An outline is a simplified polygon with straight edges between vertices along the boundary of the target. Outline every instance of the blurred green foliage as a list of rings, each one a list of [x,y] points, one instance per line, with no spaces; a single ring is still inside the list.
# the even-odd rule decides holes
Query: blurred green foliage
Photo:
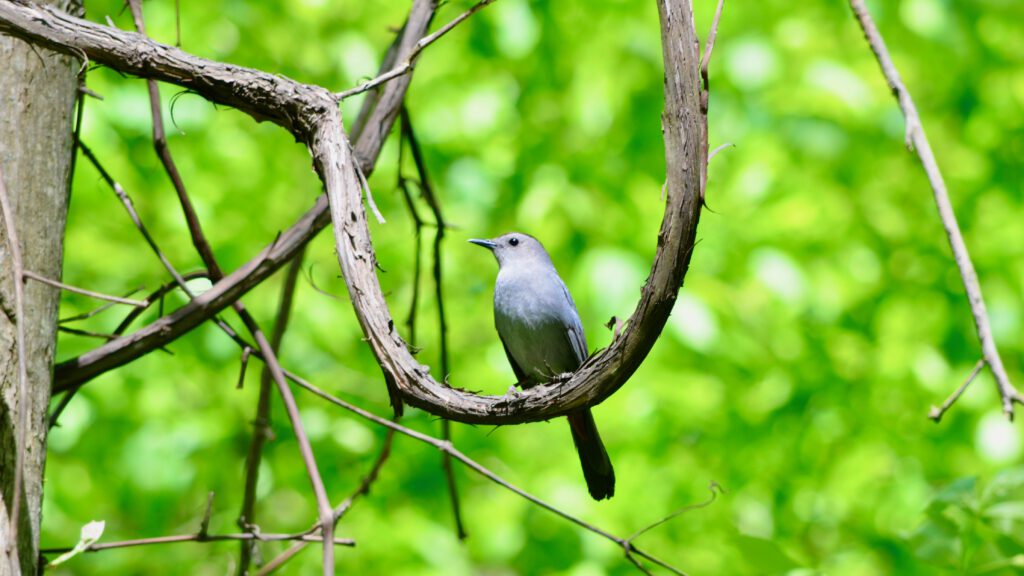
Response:
[[[1001,415],[991,375],[983,373],[939,426],[925,415],[964,379],[980,354],[966,301],[923,172],[902,144],[903,121],[845,2],[727,1],[711,69],[710,144],[735,143],[713,160],[693,265],[665,334],[629,385],[594,410],[620,482],[613,501],[597,504],[588,499],[564,424],[453,428],[458,447],[514,484],[623,537],[681,507],[703,500],[712,480],[728,490],[712,506],[692,511],[643,535],[636,544],[693,574],[1012,574],[1021,571],[1021,432]],[[655,3],[499,0],[427,50],[417,68],[407,102],[452,231],[443,246],[453,385],[502,394],[513,380],[491,322],[492,257],[463,239],[519,230],[541,237],[575,296],[593,349],[607,345],[612,335],[601,324],[632,312],[652,256],[660,220],[664,157],[660,131],[662,73]],[[73,544],[83,523],[105,519],[104,541],[196,531],[210,490],[216,493],[211,531],[235,531],[260,366],[250,366],[244,390],[235,390],[241,353],[216,327],[205,325],[170,346],[95,380],[78,395],[49,439],[43,547]],[[893,0],[870,5],[919,109],[945,175],[988,301],[995,333],[1012,380],[1024,387],[1024,188],[1024,4],[1016,0]],[[338,551],[339,571],[369,574],[632,574],[620,550],[459,467],[457,473],[470,539],[455,539],[438,452],[400,436],[378,482],[338,528],[359,545]],[[305,150],[280,129],[163,86],[171,147],[223,268],[231,270],[248,259],[311,205],[320,190]],[[408,1],[181,2],[181,43],[190,52],[342,90],[374,74]],[[383,382],[347,302],[328,232],[310,244],[292,323],[281,354],[284,363],[320,386],[381,414],[389,413]],[[83,138],[124,186],[162,247],[182,272],[200,267],[171,188],[152,150],[145,84],[99,68],[87,80],[105,100],[87,100]],[[80,159],[75,178],[65,255],[65,281],[111,294],[161,284],[166,276],[94,169]],[[338,502],[356,486],[380,447],[384,431],[301,393],[297,398],[330,494]],[[256,520],[265,532],[305,530],[316,515],[307,479],[282,408],[275,403]],[[235,542],[124,549],[77,557],[58,574],[226,574],[238,559]],[[412,293],[413,229],[395,185],[397,148],[392,138],[370,182],[388,223],[372,227],[395,319],[404,320]],[[149,33],[162,42],[175,42],[175,1],[151,0],[145,4]],[[420,361],[438,366],[436,307],[426,295],[419,316]],[[268,330],[276,308],[280,275],[243,299]],[[88,0],[88,18],[132,28],[121,0]],[[98,345],[91,339],[62,334],[58,353],[62,360]],[[281,573],[304,574],[317,570],[320,554],[308,550]],[[110,311],[75,326],[101,332],[115,327],[121,313]],[[412,409],[405,424],[436,435],[437,419]],[[68,293],[61,316],[86,311],[97,303]],[[715,3],[696,4],[698,31],[707,31]],[[437,26],[471,5],[460,0],[442,6]],[[354,119],[360,98],[344,103],[345,118]],[[268,543],[265,558],[282,548]]]

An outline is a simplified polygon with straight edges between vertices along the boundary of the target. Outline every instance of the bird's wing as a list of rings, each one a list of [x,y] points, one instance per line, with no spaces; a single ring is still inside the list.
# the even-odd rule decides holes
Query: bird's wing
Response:
[[[584,331],[576,308],[573,300],[565,284],[559,279],[565,297],[569,306],[568,318],[562,318],[566,325],[566,335],[569,344],[575,355],[579,366],[588,358],[588,351]]]
[[[509,350],[508,346],[499,332],[499,337],[501,340],[509,363],[517,379],[517,383],[524,387],[527,383],[527,378],[524,372],[518,365]]]

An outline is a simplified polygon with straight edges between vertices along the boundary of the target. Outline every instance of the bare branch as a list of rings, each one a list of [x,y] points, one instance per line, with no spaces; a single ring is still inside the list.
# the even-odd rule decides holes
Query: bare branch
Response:
[[[92,331],[68,327],[66,326],[58,326],[58,331],[61,332],[74,335],[102,339],[108,341],[118,338],[117,334],[111,334]]]
[[[688,505],[673,512],[663,518],[640,529],[627,538],[626,541],[630,543],[635,539],[648,531],[669,521],[687,512],[706,507],[713,503],[716,499],[719,492],[725,492],[717,482],[712,482],[709,486],[710,495],[709,499],[700,503]]]
[[[58,324],[62,324],[74,322],[90,318],[100,314],[116,305],[116,302],[108,302],[91,310],[75,315],[58,319]],[[145,288],[141,286],[126,293],[122,298],[126,298]],[[151,304],[151,300],[147,299],[145,301]]]
[[[494,2],[496,0],[480,0],[477,4],[461,14],[435,32],[423,38],[416,43],[413,49],[406,57],[403,63],[371,80],[351,89],[335,94],[334,97],[339,101],[365,92],[387,82],[405,75],[412,70],[418,57],[425,48],[442,37],[462,22],[486,6]]]
[[[443,291],[443,278],[441,248],[447,226],[441,210],[440,203],[434,192],[423,155],[410,118],[407,107],[403,107],[401,127],[411,152],[417,172],[420,190],[434,217],[435,229],[435,237],[433,245],[433,277],[435,289],[435,297],[438,313],[438,326],[440,345],[440,364],[443,381],[447,382],[450,375],[446,318]],[[442,454],[442,467],[444,471],[457,535],[460,540],[464,540],[467,536],[462,517],[458,491],[450,456]],[[451,424],[449,420],[442,419],[441,425],[443,441],[451,441]],[[417,268],[418,268],[421,221],[416,214],[417,223]],[[399,172],[403,169],[399,163]]]
[[[728,142],[722,144],[718,146],[714,149],[708,154],[708,163],[722,151],[727,148],[736,146],[733,144]]]
[[[947,235],[954,258],[967,294],[984,360],[992,371],[1002,400],[1003,411],[1011,421],[1014,415],[1014,403],[1024,403],[1016,388],[1011,383],[1004,367],[993,337],[989,318],[979,282],[956,218],[945,183],[925,132],[915,105],[892,60],[884,41],[863,0],[850,0],[850,5],[857,20],[889,86],[898,102],[906,122],[905,143],[908,148],[916,152],[930,183],[941,221]]]
[[[724,4],[724,0],[718,0],[717,6],[705,45],[700,64],[700,69],[702,81],[702,92],[705,93],[709,90],[709,64],[715,41]],[[706,96],[702,100],[702,105],[705,112],[706,112],[707,101]]]
[[[104,294],[68,285],[63,283],[43,276],[27,270],[22,270],[23,277],[60,289],[92,298],[106,301],[114,303],[127,305],[139,308],[145,308],[149,306],[149,301],[141,301]]]
[[[185,279],[179,274],[166,256],[160,249],[139,216],[130,197],[118,182],[109,174],[89,147],[84,142],[78,141],[78,147],[99,173],[101,177],[115,193],[129,215],[133,223],[143,237],[147,244],[156,255],[165,268],[176,282],[189,297],[193,296],[186,283]]]
[[[255,503],[263,446],[272,434],[270,424],[270,401],[272,390],[272,375],[269,368],[266,364],[261,374],[259,394],[256,414],[253,424],[253,433],[246,461],[245,483],[241,513],[238,522],[239,527],[247,531],[255,522]],[[290,263],[283,285],[276,319],[271,337],[271,348],[280,351],[285,331],[289,322],[296,283],[302,264],[302,251]],[[253,543],[242,542],[238,574],[243,576],[247,573],[252,559]]]
[[[324,542],[323,538],[317,535],[271,534],[250,533],[224,534],[186,534],[137,539],[104,543],[95,543],[85,548],[83,552],[97,552],[112,549],[187,542],[203,543],[208,542],[241,540],[242,541],[279,541]],[[336,545],[351,547],[355,546],[355,540],[344,538],[335,538],[332,542]],[[54,548],[40,550],[42,554],[58,554],[70,551],[72,547]]]
[[[960,397],[968,387],[975,379],[985,365],[985,361],[983,357],[976,364],[967,378],[950,397],[945,400],[941,407],[932,406],[930,411],[928,417],[937,423],[939,423],[944,415]]]
[[[358,497],[368,494],[372,484],[377,478],[381,469],[389,457],[394,436],[395,430],[389,428],[380,452],[369,472],[363,479],[358,488],[345,500],[334,509],[334,519],[335,525],[347,513]],[[308,546],[308,542],[296,542],[285,551],[262,566],[256,576],[265,576],[274,572]],[[310,529],[311,534],[317,527],[316,524]]]
[[[363,418],[429,445],[442,452],[448,453],[451,457],[482,476],[538,506],[576,525],[615,543],[625,551],[654,563],[677,575],[685,576],[684,572],[662,560],[633,546],[629,542],[560,509],[515,486],[455,448],[452,443],[438,439],[405,427],[397,423],[374,414],[327,393],[291,372],[286,372],[287,377],[299,386],[326,401],[358,415]]]

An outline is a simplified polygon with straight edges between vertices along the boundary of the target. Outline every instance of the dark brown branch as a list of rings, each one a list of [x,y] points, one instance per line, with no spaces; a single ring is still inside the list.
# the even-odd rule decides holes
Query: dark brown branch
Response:
[[[402,133],[407,141],[416,167],[420,190],[432,213],[435,225],[435,236],[433,246],[433,276],[438,317],[438,326],[440,346],[440,365],[443,381],[447,383],[450,376],[446,317],[443,290],[443,270],[441,248],[447,226],[441,210],[440,203],[433,189],[424,158],[409,115],[407,106],[402,108]],[[442,462],[457,535],[460,540],[464,540],[467,536],[462,517],[457,485],[450,456],[443,453]],[[441,419],[442,440],[451,442],[451,424],[449,420]],[[417,227],[417,272],[419,264],[422,222]],[[403,169],[399,163],[399,172]]]
[[[1024,400],[1010,381],[996,346],[978,278],[958,224],[944,180],[925,132],[917,109],[892,60],[885,43],[863,0],[850,0],[850,5],[857,20],[889,86],[894,95],[905,118],[905,143],[908,148],[915,151],[923,167],[933,192],[935,202],[968,298],[985,363],[991,368],[1000,394],[1004,413],[1012,420],[1014,413],[1014,403],[1024,403]]]
[[[66,326],[58,326],[58,331],[64,333],[80,336],[103,339],[103,340],[110,341],[119,337],[115,334],[111,334],[92,331],[68,327]]]
[[[223,277],[223,273],[217,264],[211,248],[202,231],[196,212],[185,187],[179,171],[168,147],[162,114],[162,109],[158,83],[150,78],[147,82],[152,121],[152,129],[154,149],[171,181],[179,200],[194,245],[211,276],[216,281]],[[141,4],[141,0],[127,0],[137,32],[146,36],[145,27]]]
[[[238,524],[243,530],[250,531],[255,523],[255,505],[260,463],[264,444],[271,434],[270,419],[270,400],[272,392],[272,376],[269,367],[265,365],[260,378],[260,387],[256,414],[253,424],[253,434],[247,456],[243,502]],[[277,316],[271,338],[271,348],[279,352],[290,316],[296,283],[302,264],[302,252],[291,261],[284,281]],[[251,563],[254,543],[242,542],[238,572],[240,576],[247,574]]]

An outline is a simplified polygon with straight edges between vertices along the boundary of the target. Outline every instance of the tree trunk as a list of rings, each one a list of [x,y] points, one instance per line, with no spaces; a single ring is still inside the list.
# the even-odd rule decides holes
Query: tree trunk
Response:
[[[25,269],[58,280],[61,275],[62,248],[70,181],[73,113],[80,62],[0,34],[0,169],[9,197]],[[24,318],[17,318],[13,288],[13,269],[6,228],[0,225],[0,355],[0,539],[0,575],[37,573],[47,421],[46,416],[52,380],[59,291],[34,281],[24,286]],[[24,459],[16,549],[8,545],[11,538],[11,507],[14,495],[16,453],[23,449]],[[23,322],[28,376],[28,398],[19,398],[16,322]],[[82,0],[51,0],[42,2],[81,15]],[[23,409],[28,411],[24,445],[19,447],[18,425]]]

